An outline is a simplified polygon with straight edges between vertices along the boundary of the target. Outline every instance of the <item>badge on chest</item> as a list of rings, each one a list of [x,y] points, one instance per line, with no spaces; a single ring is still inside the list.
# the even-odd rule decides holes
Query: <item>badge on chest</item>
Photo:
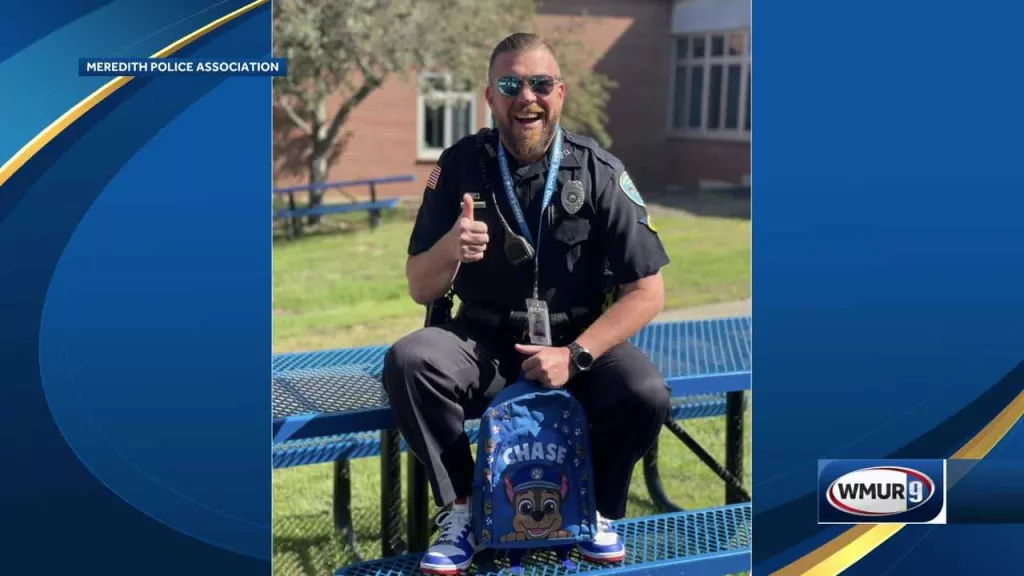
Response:
[[[561,193],[561,202],[563,207],[568,214],[573,215],[577,213],[583,206],[585,198],[583,183],[578,180],[570,180],[563,185]]]

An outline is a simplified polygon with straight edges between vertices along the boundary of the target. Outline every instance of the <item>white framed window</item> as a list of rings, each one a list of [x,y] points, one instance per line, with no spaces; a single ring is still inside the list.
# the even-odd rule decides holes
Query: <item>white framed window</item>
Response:
[[[679,136],[749,141],[751,129],[751,47],[749,27],[731,30],[678,34],[673,37],[673,62],[668,133]]]
[[[475,132],[477,123],[477,93],[468,87],[454,87],[450,74],[422,73],[419,78],[417,125],[417,156],[423,160],[436,160],[445,148],[450,147],[460,139]]]

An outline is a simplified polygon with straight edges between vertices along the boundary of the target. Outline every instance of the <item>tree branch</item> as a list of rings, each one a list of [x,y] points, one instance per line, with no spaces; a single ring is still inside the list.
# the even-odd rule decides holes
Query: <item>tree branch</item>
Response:
[[[283,109],[300,130],[308,136],[312,136],[313,133],[310,124],[301,118],[295,110],[285,101],[278,99],[275,103],[282,109]]]
[[[369,66],[360,54],[352,50],[349,55],[354,59],[359,70],[364,80],[364,85],[367,83],[375,82],[379,83],[377,76],[372,73]]]
[[[382,83],[382,80],[372,76],[372,80],[366,81],[340,108],[332,120],[327,132],[326,141],[333,143],[342,125],[351,111]]]

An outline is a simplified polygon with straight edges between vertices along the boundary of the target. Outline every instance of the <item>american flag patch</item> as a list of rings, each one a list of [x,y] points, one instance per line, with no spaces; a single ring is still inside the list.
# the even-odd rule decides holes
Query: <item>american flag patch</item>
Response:
[[[434,189],[437,185],[441,170],[439,166],[435,165],[430,174],[427,180],[426,185],[428,189]]]

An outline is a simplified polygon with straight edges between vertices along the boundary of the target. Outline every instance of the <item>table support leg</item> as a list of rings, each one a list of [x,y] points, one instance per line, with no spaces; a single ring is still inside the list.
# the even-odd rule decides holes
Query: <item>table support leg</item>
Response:
[[[369,226],[371,230],[376,229],[379,227],[381,220],[381,215],[380,210],[376,208],[369,210]],[[377,195],[375,183],[371,182],[370,186],[371,202],[377,202]]]
[[[342,539],[349,547],[357,562],[363,560],[357,549],[355,539],[355,532],[351,515],[351,475],[349,459],[341,459],[334,462],[333,487],[333,514],[335,527]]]
[[[418,459],[410,453],[408,471],[408,538],[410,551],[419,553],[425,552],[428,546],[430,531],[428,512],[428,482],[425,467]]]
[[[743,475],[744,447],[744,417],[745,401],[744,392],[728,392],[726,402],[726,468],[731,475],[740,482]],[[736,488],[727,483],[725,499],[727,504],[749,501],[750,497],[745,492],[736,490]]]
[[[396,430],[381,430],[381,453],[380,457],[381,467],[381,537],[382,557],[389,557],[404,554],[406,549],[405,543],[401,539],[402,502],[401,495],[401,454],[400,433]]]

